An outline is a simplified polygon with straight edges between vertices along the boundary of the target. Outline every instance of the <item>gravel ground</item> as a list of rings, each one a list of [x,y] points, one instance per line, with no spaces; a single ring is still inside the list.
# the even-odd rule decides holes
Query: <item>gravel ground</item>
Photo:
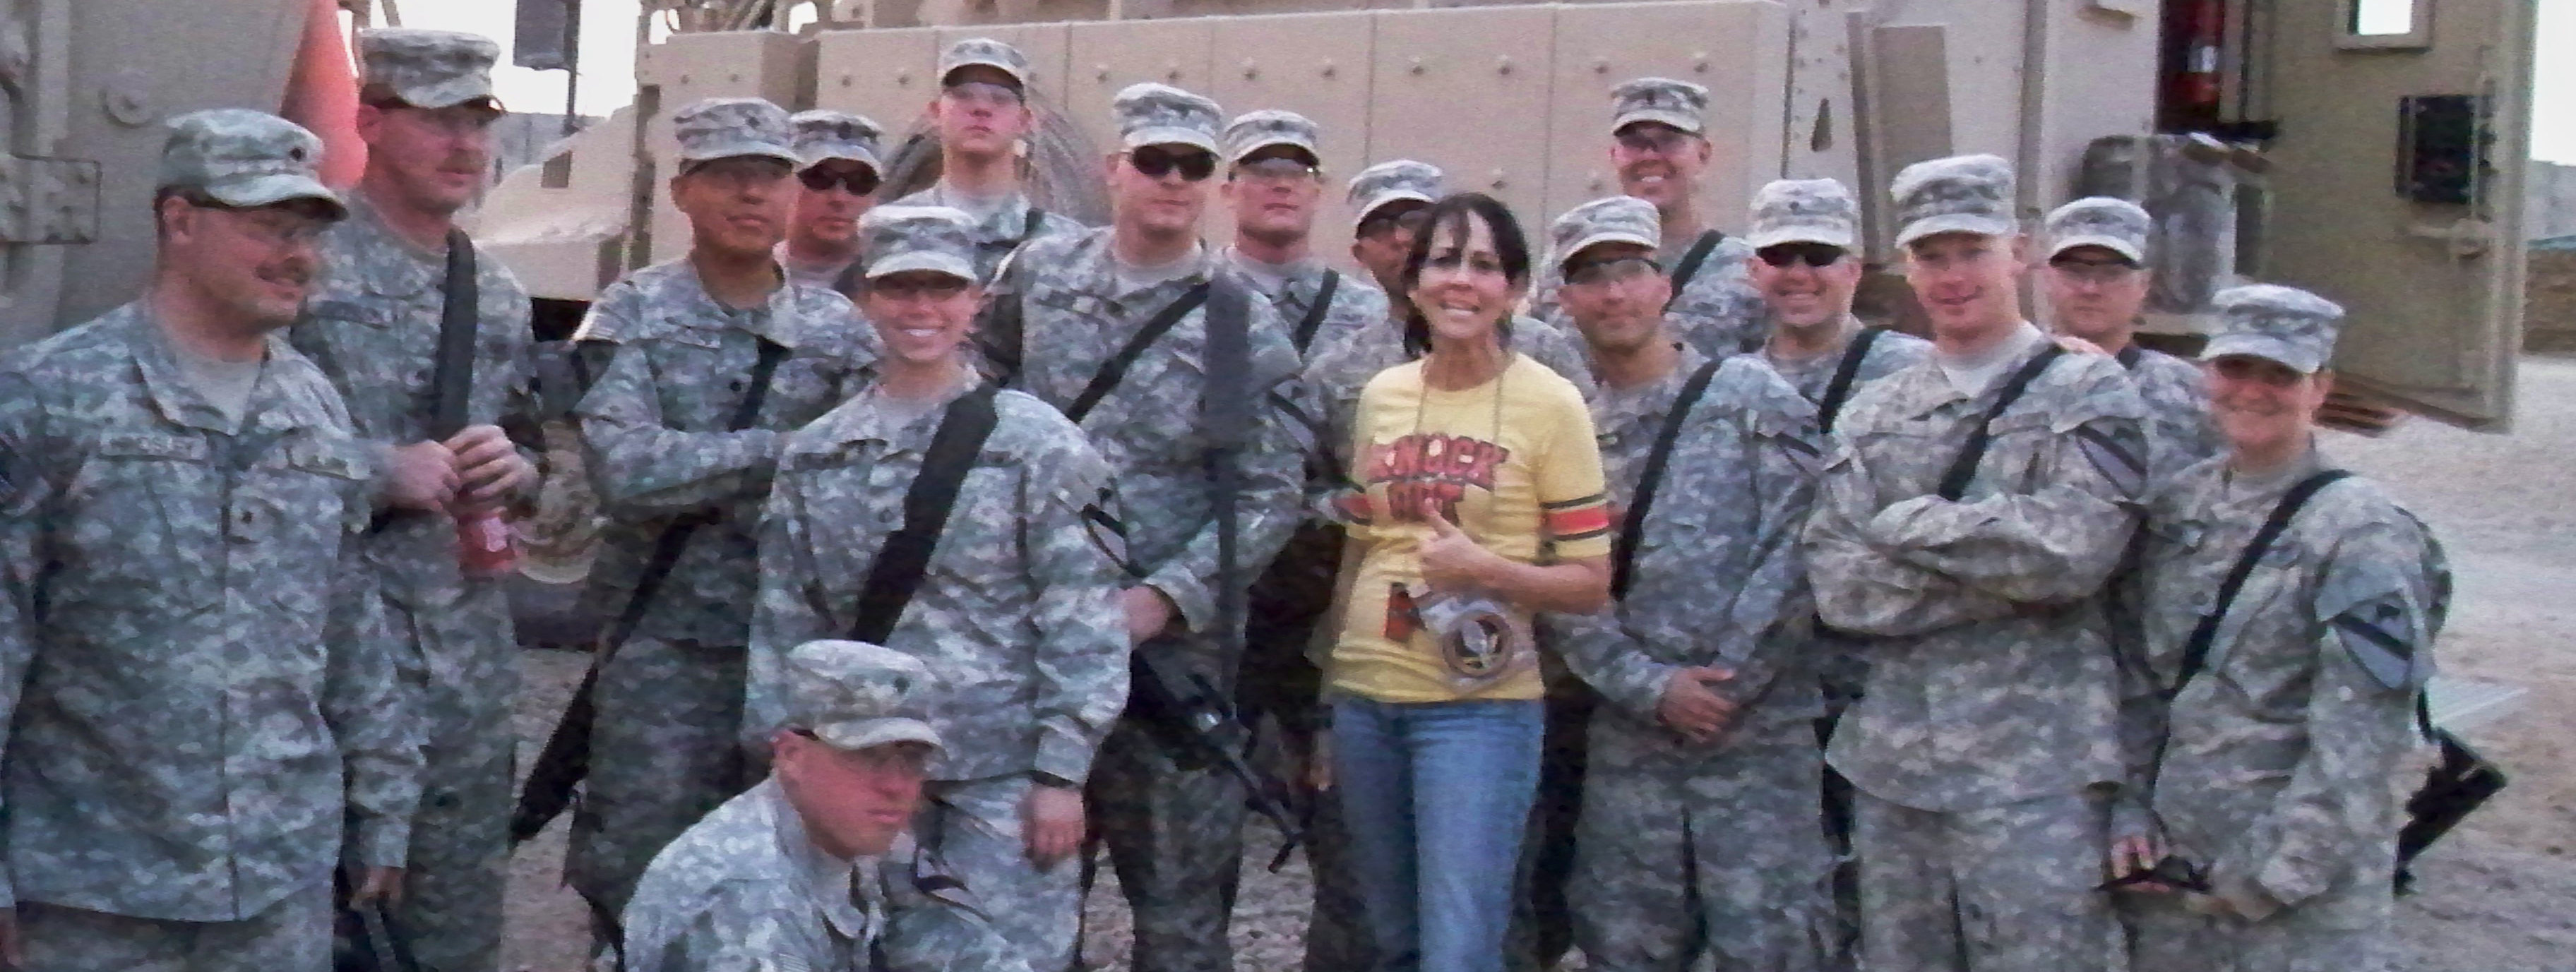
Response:
[[[2470,740],[2512,773],[2512,787],[2419,864],[2419,893],[2401,903],[2399,972],[2536,972],[2576,968],[2576,806],[2576,777],[2562,748],[2576,736],[2576,603],[2576,505],[2565,498],[2576,473],[2576,359],[2531,357],[2522,361],[2519,416],[2510,436],[2476,435],[2418,419],[2375,441],[2335,434],[2325,447],[2346,465],[2391,485],[2443,537],[2459,577],[2459,598],[2439,652],[2446,673],[2518,685],[2529,691],[2513,713],[2470,732]],[[560,822],[518,857],[512,878],[505,968],[565,972],[579,968],[586,935],[581,906],[558,882],[564,827]],[[1256,825],[1234,932],[1239,969],[1275,972],[1299,968],[1307,883],[1302,856],[1276,876],[1260,871],[1276,836]],[[578,680],[583,657],[558,650],[524,652],[518,719],[525,763]],[[1126,916],[1106,875],[1092,903],[1086,955],[1094,968],[1122,968],[1126,953]]]

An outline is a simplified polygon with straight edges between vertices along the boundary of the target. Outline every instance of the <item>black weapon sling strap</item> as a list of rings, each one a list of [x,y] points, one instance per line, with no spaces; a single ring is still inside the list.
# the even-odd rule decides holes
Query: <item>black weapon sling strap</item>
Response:
[[[2025,393],[2029,385],[2055,361],[2065,353],[2061,347],[2052,344],[2020,367],[2007,378],[1995,401],[1980,417],[1953,463],[1939,483],[1937,494],[1944,500],[1956,501],[1962,498],[1991,442],[1991,425]]]
[[[1859,372],[1874,344],[1886,329],[1882,327],[1867,327],[1855,334],[1843,353],[1819,403],[1820,432],[1832,433],[1837,416],[1855,389]]]
[[[977,324],[978,338],[991,364],[998,384],[1008,387],[1016,377],[1024,361],[1024,321],[1019,294],[1004,294],[993,300],[979,313]],[[988,288],[1008,273],[1019,252],[1036,237],[1042,227],[1047,212],[1033,205],[1027,211],[1020,236],[1011,241],[995,271],[993,280],[983,281]]]
[[[1709,361],[1692,374],[1679,391],[1661,425],[1641,470],[1635,490],[1613,542],[1611,591],[1614,598],[1624,599],[1631,580],[1633,562],[1647,515],[1686,418],[1706,391],[1723,363],[1723,359]]]
[[[921,461],[920,469],[903,497],[903,525],[888,537],[871,563],[848,638],[873,644],[884,645],[926,576],[931,557],[957,502],[963,483],[998,423],[995,385],[985,384],[949,402]]]
[[[447,251],[441,290],[442,306],[430,388],[430,415],[425,429],[428,440],[444,442],[464,429],[469,423],[474,361],[479,325],[479,283],[476,252],[470,237],[461,230],[451,229],[447,237]],[[379,511],[371,520],[369,531],[382,531],[399,515],[393,510]]]
[[[1207,306],[1201,405],[1206,443],[1205,461],[1211,512],[1217,535],[1216,639],[1225,659],[1239,658],[1250,580],[1242,575],[1237,501],[1241,477],[1239,457],[1248,440],[1253,422],[1249,338],[1250,294],[1244,287],[1220,275],[1203,287]]]
[[[2205,669],[2219,628],[2226,613],[2259,562],[2313,496],[2327,486],[2351,475],[2345,470],[2322,470],[2301,480],[2288,489],[2223,578],[2210,609],[2201,615],[2185,644],[2174,683],[2160,690],[2168,703]]]
[[[1313,301],[1297,324],[1292,335],[1294,344],[1301,356],[1307,352],[1320,326],[1328,314],[1331,304],[1337,293],[1341,276],[1338,270],[1326,269],[1319,283]]]
[[[1665,306],[1669,309],[1704,266],[1714,250],[1726,237],[1722,232],[1712,229],[1703,232],[1675,265],[1670,280],[1671,294]]]
[[[1210,300],[1211,283],[1201,282],[1191,287],[1141,326],[1137,332],[1103,364],[1063,413],[1077,425],[1112,391],[1119,385],[1127,371],[1141,355],[1189,314]],[[1210,374],[1208,381],[1212,385],[1216,379]]]

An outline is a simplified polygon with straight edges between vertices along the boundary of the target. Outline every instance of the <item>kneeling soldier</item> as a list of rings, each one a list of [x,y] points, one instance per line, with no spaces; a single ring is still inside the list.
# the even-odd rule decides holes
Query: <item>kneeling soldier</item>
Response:
[[[1614,605],[1597,615],[1555,617],[1565,661],[1603,700],[1591,713],[1570,893],[1575,941],[1598,970],[1693,968],[1699,950],[1727,969],[1813,970],[1828,860],[1816,816],[1823,769],[1812,726],[1822,711],[1797,541],[1822,463],[1812,404],[1752,355],[1712,363],[1674,333],[1664,308],[1671,285],[1652,258],[1658,239],[1654,205],[1624,195],[1579,205],[1552,226],[1563,311],[1587,339],[1602,387],[1593,407],[1614,500],[1627,517],[1614,551]]]
[[[922,660],[953,684],[922,712],[948,744],[930,766],[929,806],[919,826],[923,846],[952,867],[1031,966],[1053,970],[1069,964],[1078,928],[1079,868],[1068,862],[1086,829],[1082,789],[1098,747],[1127,697],[1126,632],[1117,601],[1123,545],[1102,508],[1109,470],[1080,429],[1037,398],[987,387],[963,354],[982,295],[975,276],[975,224],[966,213],[945,207],[897,206],[876,210],[861,225],[870,260],[861,302],[885,349],[856,396],[792,436],[784,448],[760,538],[761,586],[752,630],[748,726],[764,735],[782,720],[782,659],[797,643],[855,633]],[[915,504],[935,496],[946,504],[916,512]],[[912,564],[907,584],[888,571]],[[968,447],[944,455],[943,440]]]
[[[1028,970],[955,886],[912,871],[905,833],[922,798],[926,765],[940,757],[942,739],[923,717],[950,683],[938,679],[917,659],[873,644],[822,640],[799,646],[780,665],[782,721],[772,740],[774,771],[770,778],[707,815],[663,849],[639,881],[624,916],[626,972],[725,972],[786,969],[841,972],[888,968],[966,972],[1024,972]]]
[[[0,359],[0,685],[7,757],[0,815],[0,962],[33,970],[322,969],[329,963],[334,865],[344,857],[369,866],[359,898],[391,892],[404,861],[421,763],[407,672],[381,622],[378,588],[359,543],[370,518],[371,462],[329,380],[278,333],[294,321],[317,273],[321,232],[348,211],[315,177],[323,143],[300,127],[267,114],[230,108],[186,115],[171,122],[154,207],[159,249],[148,290],[135,302]],[[342,852],[343,809],[353,818],[352,845]]]
[[[2249,285],[2217,295],[2222,325],[2203,353],[2215,417],[2228,451],[2182,470],[2150,503],[2145,580],[2147,645],[2168,710],[2150,793],[2154,818],[2115,825],[2112,859],[2136,933],[2135,971],[2372,972],[2386,967],[2395,837],[2404,818],[2391,779],[2414,744],[2414,702],[2429,675],[2448,581],[2441,551],[2424,526],[2375,484],[2338,475],[2314,443],[2314,415],[2331,388],[2327,362],[2342,309],[2320,298],[2285,287]],[[2257,565],[2234,586],[2240,562]],[[2264,532],[2277,532],[2261,550],[2251,548]]]

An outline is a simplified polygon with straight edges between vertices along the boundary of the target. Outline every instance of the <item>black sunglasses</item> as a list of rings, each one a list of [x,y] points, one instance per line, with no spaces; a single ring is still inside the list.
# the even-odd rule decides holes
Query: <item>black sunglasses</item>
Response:
[[[880,181],[878,176],[873,170],[865,169],[839,174],[817,166],[803,170],[797,176],[806,189],[817,192],[829,191],[837,185],[853,195],[866,196],[874,192]]]
[[[1813,268],[1822,268],[1834,265],[1845,257],[1846,251],[1839,247],[1815,243],[1785,243],[1760,249],[1757,254],[1765,263],[1774,268],[1785,268],[1801,263]]]
[[[936,300],[943,300],[955,297],[964,292],[972,282],[943,274],[902,275],[896,274],[867,281],[868,292],[892,299],[905,300],[926,297]]]
[[[1153,146],[1146,146],[1131,150],[1128,155],[1129,164],[1139,173],[1149,178],[1161,178],[1177,169],[1185,180],[1191,182],[1204,181],[1213,175],[1217,166],[1217,156],[1213,153],[1197,149],[1171,150]]]

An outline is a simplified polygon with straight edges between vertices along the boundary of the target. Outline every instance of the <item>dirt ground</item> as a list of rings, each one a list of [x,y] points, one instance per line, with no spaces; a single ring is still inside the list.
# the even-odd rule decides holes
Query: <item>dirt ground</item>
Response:
[[[2386,482],[2441,535],[2457,573],[2459,598],[2438,652],[2444,672],[2528,689],[2512,713],[2467,734],[2513,776],[2510,788],[2419,864],[2419,893],[2400,904],[2398,972],[2535,972],[2576,968],[2576,772],[2565,749],[2576,734],[2576,505],[2567,495],[2576,478],[2576,358],[2526,357],[2522,363],[2519,412],[2512,435],[2478,435],[2418,419],[2375,441],[2335,434],[2325,448],[2347,466]],[[558,880],[564,828],[560,822],[514,862],[504,968],[539,972],[580,969],[586,933],[580,905]],[[1257,829],[1234,929],[1239,968],[1267,972],[1299,968],[1307,889],[1302,857],[1275,876],[1259,870],[1276,838]],[[519,722],[526,759],[578,680],[582,657],[559,651],[529,651],[523,656]],[[1126,953],[1123,909],[1106,881],[1093,903],[1087,955],[1094,968],[1120,968]]]

